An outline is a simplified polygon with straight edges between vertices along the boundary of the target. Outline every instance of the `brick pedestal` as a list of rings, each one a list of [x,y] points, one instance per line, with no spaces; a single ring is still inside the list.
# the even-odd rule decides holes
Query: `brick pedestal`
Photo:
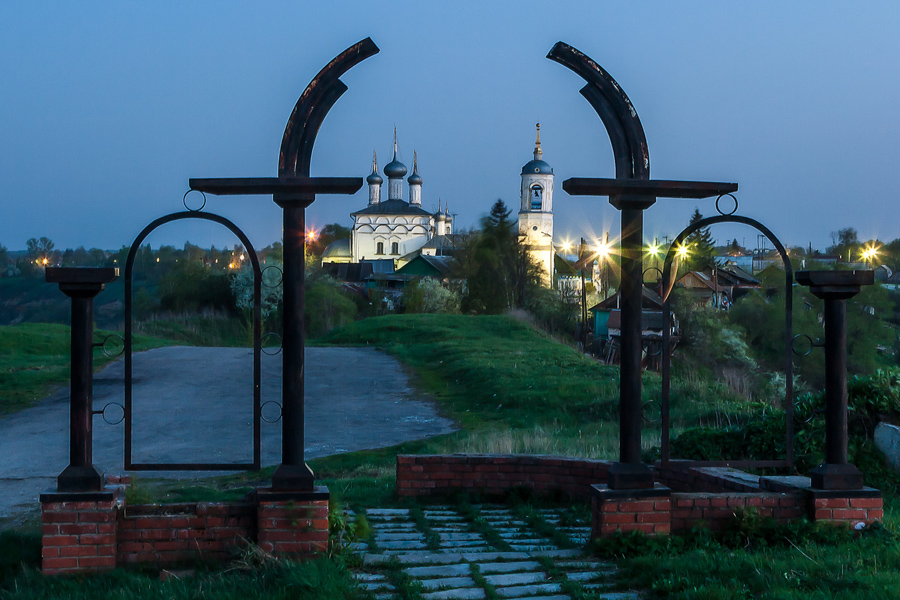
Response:
[[[329,532],[328,528],[329,494],[328,487],[318,486],[312,491],[281,491],[268,488],[257,490],[257,521],[258,543],[263,550],[276,554],[302,556],[327,551]]]
[[[75,572],[107,570],[115,568],[117,543],[116,528],[116,516],[117,510],[114,489],[98,492],[44,492],[40,497],[42,508],[42,569],[45,574],[55,574]]]
[[[669,534],[671,530],[671,489],[658,484],[654,488],[634,490],[611,490],[605,485],[592,485],[592,524],[591,539],[611,536],[617,532],[639,531],[650,535]]]
[[[804,491],[807,513],[810,520],[843,523],[854,526],[860,523],[870,525],[883,519],[883,500],[880,490],[872,488],[864,488],[857,490],[821,490],[813,488],[809,488]]]

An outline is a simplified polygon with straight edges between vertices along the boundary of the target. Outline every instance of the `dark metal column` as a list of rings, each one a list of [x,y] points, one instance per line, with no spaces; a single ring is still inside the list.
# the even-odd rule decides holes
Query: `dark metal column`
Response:
[[[796,274],[797,283],[810,287],[811,293],[825,301],[825,352],[826,442],[825,461],[810,472],[811,488],[823,490],[854,490],[863,488],[863,476],[857,467],[848,462],[847,378],[846,373],[847,362],[846,343],[846,300],[858,294],[862,285],[874,284],[874,271],[801,271]]]
[[[826,366],[825,381],[826,419],[826,463],[835,464],[844,464],[848,462],[847,376],[846,371],[847,360],[846,341],[846,301],[829,298],[825,300],[824,315],[825,341],[825,362]]]
[[[619,461],[610,466],[608,484],[611,489],[644,489],[653,487],[654,483],[651,469],[641,461],[642,403],[642,293],[643,211],[656,202],[656,197],[621,197],[611,196],[610,201],[621,213],[620,259],[621,263],[620,304],[621,309],[620,408],[620,454]]]
[[[102,268],[71,267],[63,268],[51,267],[46,269],[45,277],[47,282],[59,284],[60,290],[71,298],[70,429],[70,463],[58,477],[57,492],[79,492],[100,491],[103,486],[102,476],[92,463],[92,418],[93,414],[92,397],[93,343],[93,298],[103,290],[106,284],[118,278],[118,268]]]
[[[311,201],[283,201],[277,202],[283,209],[284,270],[283,283],[283,333],[282,462],[273,474],[273,486],[277,488],[300,489],[310,490],[314,488],[315,478],[311,470],[305,463],[304,373],[305,347],[304,317],[305,313],[305,208]]]
[[[641,463],[641,399],[642,393],[641,370],[642,270],[641,244],[642,230],[642,211],[628,208],[621,211],[622,234],[621,245],[621,330],[620,425],[620,461],[624,463]]]

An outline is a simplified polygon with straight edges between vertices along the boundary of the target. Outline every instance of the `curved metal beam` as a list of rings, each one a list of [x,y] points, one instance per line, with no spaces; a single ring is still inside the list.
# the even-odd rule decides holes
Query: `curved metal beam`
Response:
[[[785,381],[785,434],[786,448],[784,461],[756,461],[755,467],[778,466],[793,467],[794,461],[793,443],[794,439],[793,416],[793,366],[791,345],[793,338],[793,300],[792,289],[794,276],[791,263],[783,244],[766,226],[754,219],[737,215],[718,215],[703,219],[685,228],[673,241],[665,258],[661,286],[665,286],[664,292],[661,296],[663,301],[662,316],[664,325],[663,334],[663,353],[661,360],[662,387],[661,392],[661,458],[665,465],[670,459],[669,421],[670,383],[670,367],[671,355],[669,322],[671,318],[671,293],[675,283],[672,266],[677,250],[688,236],[710,225],[722,223],[737,223],[749,226],[764,234],[773,244],[780,256],[785,270],[785,331],[784,335],[785,347],[784,363]],[[737,461],[731,466],[737,466]]]
[[[339,78],[355,65],[379,52],[379,49],[369,37],[350,47],[336,57],[314,77],[298,100],[286,125],[279,157],[278,177],[309,177],[312,152],[318,131],[326,115],[338,99],[348,88]]]
[[[580,92],[593,107],[605,125],[613,147],[616,164],[616,177],[626,179],[650,179],[649,151],[643,128],[634,106],[621,87],[605,70],[590,57],[564,42],[557,42],[546,57],[565,66],[583,78],[588,83]]]

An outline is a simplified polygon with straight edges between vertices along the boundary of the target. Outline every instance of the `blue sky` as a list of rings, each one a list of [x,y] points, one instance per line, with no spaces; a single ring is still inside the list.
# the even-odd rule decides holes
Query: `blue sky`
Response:
[[[854,226],[863,238],[900,238],[900,204],[893,176],[900,152],[900,4],[816,2],[632,2],[198,2],[4,2],[0,13],[0,244],[21,250],[29,237],[49,236],[58,246],[115,248],[129,244],[147,222],[180,208],[189,177],[274,176],[284,124],[304,86],[336,53],[370,35],[382,51],[343,77],[350,89],[334,106],[319,134],[311,167],[315,176],[366,176],[374,148],[383,166],[389,159],[393,126],[398,127],[400,158],[410,165],[414,148],[418,153],[425,209],[447,200],[459,226],[474,226],[497,197],[516,207],[521,166],[531,158],[535,122],[541,121],[544,157],[556,170],[555,214],[557,238],[617,234],[618,216],[604,198],[568,198],[559,184],[570,176],[613,177],[612,154],[603,125],[578,93],[582,80],[544,56],[556,41],[563,40],[598,60],[626,90],[642,119],[649,144],[652,178],[739,182],[740,213],[762,220],[787,244],[825,248],[833,230]],[[280,212],[270,198],[211,198],[207,210],[230,217],[261,247],[281,237]],[[644,216],[647,238],[675,236],[697,206],[706,216],[714,211],[712,201],[662,200]],[[348,214],[366,204],[365,188],[355,196],[323,196],[307,211],[310,223],[352,223]],[[150,236],[149,243],[234,244],[226,232],[202,225],[167,229]],[[757,245],[754,230],[721,228],[713,235]]]

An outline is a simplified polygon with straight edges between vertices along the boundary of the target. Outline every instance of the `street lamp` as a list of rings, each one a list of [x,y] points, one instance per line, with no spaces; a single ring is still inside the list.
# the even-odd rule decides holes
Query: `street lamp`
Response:
[[[866,247],[862,254],[862,259],[870,264],[870,268],[874,264],[874,260],[876,259],[878,254],[878,250],[873,246]]]

